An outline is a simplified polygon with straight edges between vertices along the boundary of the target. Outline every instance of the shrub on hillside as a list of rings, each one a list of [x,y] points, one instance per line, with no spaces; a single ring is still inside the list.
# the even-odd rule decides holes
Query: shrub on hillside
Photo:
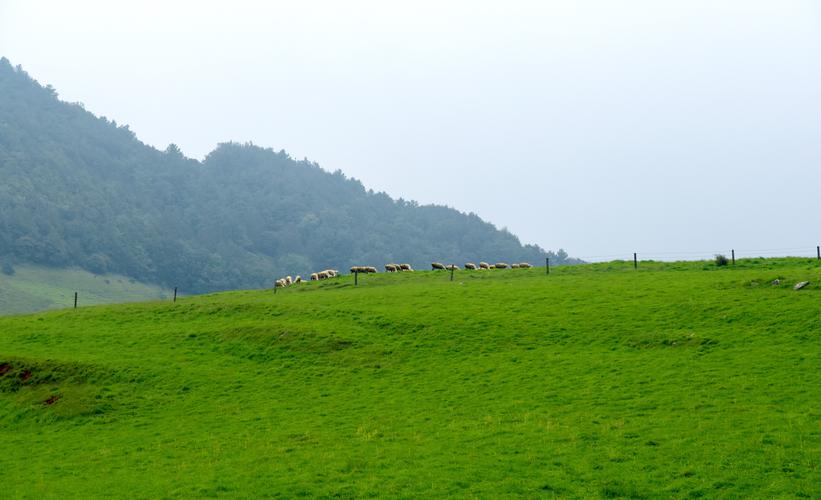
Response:
[[[729,261],[727,257],[721,254],[719,254],[715,256],[715,262],[716,266],[720,266],[719,267],[728,265]]]

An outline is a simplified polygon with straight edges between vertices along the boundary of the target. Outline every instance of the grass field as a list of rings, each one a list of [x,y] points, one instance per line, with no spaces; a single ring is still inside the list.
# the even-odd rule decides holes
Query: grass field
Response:
[[[73,307],[74,293],[78,292],[80,305],[108,304],[156,299],[168,296],[168,291],[158,286],[141,283],[120,275],[98,275],[79,269],[60,269],[26,265],[15,266],[15,273],[10,276],[0,272],[0,315],[16,314],[69,307]]]
[[[186,298],[176,303],[158,302],[84,308],[0,319],[0,470],[2,496],[14,497],[363,496],[422,498],[432,497],[821,498],[821,286],[821,265],[809,259],[755,260],[719,269],[708,263],[641,263],[639,271],[624,261],[553,269],[458,272],[452,283],[445,272],[366,275],[355,288],[351,276],[272,291],[243,291]],[[804,279],[814,283],[798,293],[790,286]]]

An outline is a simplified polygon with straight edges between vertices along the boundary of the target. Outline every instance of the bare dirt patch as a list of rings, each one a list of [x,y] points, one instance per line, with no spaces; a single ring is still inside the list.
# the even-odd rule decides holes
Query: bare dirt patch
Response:
[[[62,397],[59,395],[53,395],[43,401],[43,405],[50,406],[57,402]]]

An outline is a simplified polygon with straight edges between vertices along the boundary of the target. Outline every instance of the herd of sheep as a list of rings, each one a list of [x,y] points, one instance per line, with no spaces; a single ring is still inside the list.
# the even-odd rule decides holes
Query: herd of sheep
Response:
[[[477,265],[469,262],[464,265],[464,270],[478,270],[505,269],[509,267],[513,269],[521,268],[525,269],[532,268],[531,264],[525,262],[509,264],[501,262],[494,264],[489,264],[485,262],[481,262]],[[313,273],[309,276],[311,281],[317,281],[336,277],[340,275],[339,271],[331,269]],[[274,288],[282,288],[303,282],[300,275],[293,279],[290,275],[284,278],[278,279],[274,283]],[[399,264],[391,263],[384,266],[386,272],[412,272],[413,268],[408,264]],[[377,273],[377,268],[370,266],[353,266],[349,269],[351,274],[360,273]],[[432,270],[448,270],[453,271],[461,269],[458,265],[453,264],[447,265],[437,262],[431,264]]]
[[[386,272],[396,272],[409,271],[413,271],[412,267],[408,264],[395,264],[388,264],[384,265]]]
[[[294,280],[291,276],[286,276],[285,278],[277,279],[274,283],[274,288],[282,288],[293,285],[293,284],[297,284],[302,282],[301,276],[297,276]]]
[[[478,270],[501,269],[505,269],[509,267],[514,269],[521,268],[532,268],[531,264],[525,262],[521,263],[515,263],[510,265],[502,262],[494,264],[489,264],[485,262],[480,262],[478,266],[473,263],[466,263],[463,267],[467,270]],[[458,265],[446,265],[435,261],[432,265],[432,270],[458,270],[460,269]]]
[[[340,274],[338,270],[327,269],[326,270],[310,274],[310,280],[314,281],[327,279],[339,276]],[[294,280],[291,276],[286,276],[285,278],[277,279],[274,283],[274,288],[282,288],[303,282],[302,281],[301,276],[297,276]]]
[[[313,281],[322,280],[339,276],[340,274],[338,270],[329,269],[315,273],[310,274],[310,280]]]

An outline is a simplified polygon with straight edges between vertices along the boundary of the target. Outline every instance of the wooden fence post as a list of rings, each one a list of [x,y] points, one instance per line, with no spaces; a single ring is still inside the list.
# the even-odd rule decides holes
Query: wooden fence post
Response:
[[[735,265],[735,252],[733,248],[731,251],[732,264]]]
[[[450,277],[450,281],[453,281],[455,266],[454,264],[451,264],[451,267],[450,272],[451,270]]]
[[[358,286],[358,270],[355,270],[354,272],[355,282],[355,286]]]
[[[174,290],[173,302],[176,302],[177,298],[177,287],[175,287]]]
[[[634,264],[634,269],[637,269],[637,253],[634,252],[633,256]]]
[[[550,271],[550,269],[549,258],[546,258],[546,275],[549,275]]]
[[[78,305],[78,292],[75,292],[74,297],[74,309],[77,309]]]

